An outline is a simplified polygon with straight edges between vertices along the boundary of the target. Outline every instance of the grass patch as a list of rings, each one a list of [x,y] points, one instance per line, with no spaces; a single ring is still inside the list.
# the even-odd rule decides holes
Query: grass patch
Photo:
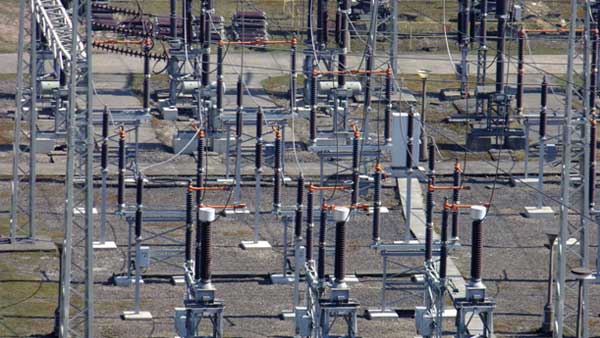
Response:
[[[32,252],[30,253],[2,253],[0,264],[0,336],[27,336],[33,333],[43,335],[52,331],[54,312],[57,305],[58,285],[55,281],[47,281],[43,274],[48,267],[50,260],[56,259],[55,254],[42,252]]]

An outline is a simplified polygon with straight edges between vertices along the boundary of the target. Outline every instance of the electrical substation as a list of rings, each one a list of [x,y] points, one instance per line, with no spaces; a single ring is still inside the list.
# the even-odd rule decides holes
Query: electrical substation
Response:
[[[600,46],[600,2],[593,0],[3,0],[0,6],[0,216],[0,337],[216,337],[394,338],[399,337],[600,337],[600,212],[595,205]]]

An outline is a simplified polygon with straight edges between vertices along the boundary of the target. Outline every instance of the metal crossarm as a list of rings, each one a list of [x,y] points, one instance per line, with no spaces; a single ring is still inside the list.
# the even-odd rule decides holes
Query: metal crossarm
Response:
[[[73,46],[77,45],[76,51],[79,53],[78,58],[82,59],[86,59],[86,52],[85,47],[79,34],[72,34],[73,29],[73,25],[70,17],[60,0],[31,0],[32,11],[39,26],[43,34],[47,40],[48,47],[62,70],[67,71],[70,67],[70,63],[73,59]],[[76,40],[76,44],[71,43],[74,36]]]

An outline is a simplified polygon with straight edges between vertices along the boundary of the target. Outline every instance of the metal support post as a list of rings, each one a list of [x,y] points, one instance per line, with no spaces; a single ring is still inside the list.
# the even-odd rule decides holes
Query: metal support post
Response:
[[[119,127],[119,138],[118,161],[118,189],[117,196],[118,212],[122,214],[125,210],[125,205],[124,196],[125,186],[126,158],[125,139],[126,135],[123,127]]]
[[[273,181],[274,179],[273,198],[273,205],[272,203],[274,213],[279,213],[281,206],[281,182],[283,175],[281,168],[281,159],[282,155],[281,150],[282,144],[282,136],[280,128],[276,128],[275,133],[275,147],[274,166]]]
[[[541,329],[542,332],[547,334],[552,332],[552,323],[554,319],[553,296],[554,265],[554,245],[559,232],[553,228],[546,229],[547,240],[548,238],[549,258],[548,260],[549,264],[548,274],[547,289],[547,300],[544,309],[543,321]]]
[[[411,202],[412,194],[412,183],[413,161],[413,156],[412,152],[413,148],[413,139],[414,117],[414,109],[412,106],[408,114],[407,139],[406,165],[407,175],[406,200],[405,198],[405,232],[404,236],[406,241],[410,240],[412,238],[411,231],[411,212],[412,206]]]
[[[242,158],[241,153],[243,130],[243,89],[244,91],[242,75],[240,73],[237,84],[237,99],[236,122],[236,146],[235,187],[235,196],[234,200],[236,204],[240,203],[241,199],[241,162]]]
[[[108,133],[109,125],[109,114],[108,107],[105,106],[103,111],[102,128],[101,158],[101,174],[102,178],[101,189],[101,204],[100,235],[100,240],[93,244],[94,249],[116,249],[116,245],[114,241],[106,241],[107,211],[107,192],[108,165],[108,145],[109,137]]]

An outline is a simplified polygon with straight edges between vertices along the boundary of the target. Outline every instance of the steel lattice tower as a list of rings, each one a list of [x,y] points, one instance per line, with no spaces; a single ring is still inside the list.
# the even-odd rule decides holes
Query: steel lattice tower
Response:
[[[582,280],[580,291],[578,282],[572,283],[572,268],[588,268],[589,261],[590,213],[590,171],[590,130],[592,114],[589,100],[590,76],[590,28],[591,0],[571,0],[571,15],[569,33],[567,69],[566,99],[562,145],[561,190],[559,234],[557,247],[558,259],[558,267],[555,278],[556,282],[554,289],[555,299],[555,316],[553,328],[553,337],[562,337],[580,330],[582,338],[589,337],[588,281]],[[574,96],[578,95],[574,83],[574,68],[576,48],[576,32],[582,21],[578,16],[578,11],[582,5],[585,10],[582,54],[583,63],[584,88],[582,98],[583,108],[579,110],[573,109]],[[569,219],[569,211],[576,214],[577,220]]]
[[[40,32],[37,22],[33,18],[34,7],[27,4],[28,0],[20,0],[19,31],[18,39],[16,108],[14,119],[12,171],[10,226],[9,241],[14,244],[23,239],[36,239],[36,225],[35,221],[36,207],[36,192],[35,188],[36,178],[36,151],[37,125],[37,83],[31,79],[37,79],[38,69],[38,46],[40,42]],[[20,149],[24,138],[28,145],[29,151],[28,156]],[[26,35],[30,35],[30,45],[26,45]],[[29,61],[24,57],[27,50],[29,51]],[[28,30],[25,26],[28,19],[31,24]],[[29,77],[25,77],[25,71],[29,71]]]
[[[64,218],[64,236],[60,292],[60,337],[93,337],[93,212],[93,153],[94,149],[92,115],[93,110],[92,89],[92,43],[91,0],[72,0],[72,22],[70,43],[70,59],[68,70],[69,90],[69,103],[67,119],[67,160],[65,190],[65,198],[66,202]]]

